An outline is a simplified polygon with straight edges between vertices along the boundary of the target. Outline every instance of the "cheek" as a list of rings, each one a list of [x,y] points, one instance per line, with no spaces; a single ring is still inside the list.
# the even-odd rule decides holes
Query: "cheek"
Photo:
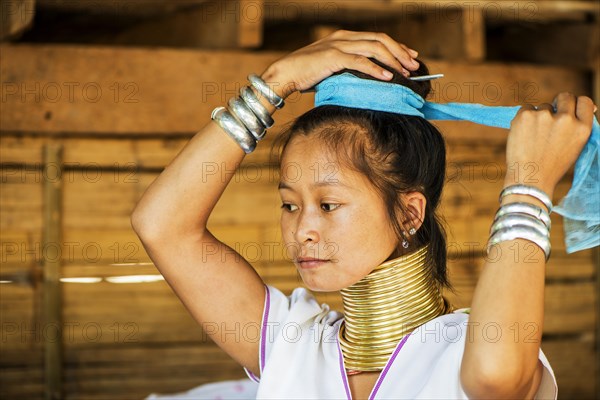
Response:
[[[344,235],[348,239],[348,245],[352,247],[354,251],[358,251],[360,258],[373,256],[379,259],[384,253],[391,253],[395,247],[396,241],[395,234],[389,222],[388,216],[385,211],[377,210],[372,210],[368,213],[358,212],[352,213],[344,228]],[[389,255],[385,254],[385,258]]]
[[[293,241],[293,237],[294,235],[292,229],[292,218],[288,215],[283,212],[282,213],[280,219],[280,224],[282,236],[282,240],[287,244]]]
[[[294,240],[294,236],[291,227],[291,220],[288,215],[282,213],[280,220],[281,236],[282,243],[284,250],[285,258],[290,261],[292,261],[297,257],[296,246]]]

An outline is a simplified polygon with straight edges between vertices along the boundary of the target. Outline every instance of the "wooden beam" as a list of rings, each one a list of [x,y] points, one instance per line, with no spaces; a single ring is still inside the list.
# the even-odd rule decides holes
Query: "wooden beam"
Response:
[[[207,123],[212,109],[226,103],[229,97],[237,95],[240,87],[247,84],[246,78],[249,72],[261,73],[269,64],[285,54],[280,52],[202,51],[66,46],[1,45],[0,65],[2,107],[0,109],[1,132],[27,132],[43,135],[63,134],[116,136],[129,135],[178,135],[194,133]],[[492,63],[475,65],[450,61],[428,61],[431,73],[444,72],[447,78],[434,83],[433,101],[443,102],[452,101],[479,102],[491,105],[510,105],[551,101],[557,92],[564,90],[585,94],[590,91],[588,80],[578,71],[564,68]],[[281,126],[313,107],[313,94],[296,94],[288,98],[285,108],[276,114],[277,126]],[[45,59],[43,65],[35,60]]]
[[[475,62],[483,61],[486,55],[485,22],[483,10],[479,9],[462,9],[462,21],[463,45],[464,59]]]
[[[484,61],[486,54],[485,23],[483,11],[478,8],[461,9],[457,8],[451,8],[442,12],[437,12],[429,9],[417,14],[413,13],[400,17],[400,20],[390,20],[380,23],[381,30],[388,33],[399,42],[405,43],[419,51],[421,58],[430,58],[448,60],[459,60],[475,62]]]
[[[63,398],[62,381],[63,377],[62,364],[62,329],[63,325],[62,316],[62,297],[60,277],[61,273],[62,236],[61,213],[62,176],[61,172],[62,164],[62,148],[57,145],[48,145],[45,149],[44,184],[44,223],[43,248],[48,250],[44,252],[43,269],[44,327],[55,327],[55,329],[43,329],[42,334],[44,343],[45,363],[45,400],[57,400]],[[50,331],[54,336],[50,337]]]
[[[266,2],[267,12],[266,19],[288,19],[298,16],[305,18],[317,17],[327,17],[346,10],[355,10],[369,16],[378,13],[400,12],[410,10],[462,8],[486,8],[492,12],[499,10],[513,13],[511,17],[529,18],[534,11],[570,13],[580,12],[600,14],[596,2],[592,0],[514,0],[508,1],[486,0],[439,0],[433,1],[423,0],[419,1],[411,0],[279,0]],[[92,12],[98,14],[116,14],[138,16],[156,16],[182,9],[193,7],[213,0],[189,0],[176,2],[168,0],[137,0],[133,3],[127,0],[114,0],[109,2],[95,1],[78,1],[36,0],[41,7],[56,10],[67,11]],[[516,10],[524,11],[519,15]]]
[[[264,4],[264,0],[240,0],[239,3],[240,10],[239,14],[240,18],[237,28],[237,47],[242,48],[256,48],[262,46],[263,36]]]
[[[272,62],[285,54],[278,52],[203,51],[161,49],[135,49],[120,47],[40,46],[19,45],[15,46],[1,46],[0,71],[2,78],[2,93],[5,97],[0,108],[1,129],[48,133],[87,132],[107,135],[168,133],[175,135],[194,133],[208,122],[213,109],[226,103],[229,98],[238,94],[240,87],[247,84],[246,76],[252,72],[260,73]],[[285,110],[277,114],[277,123],[285,123],[309,108],[312,103],[312,95],[296,95],[289,98]],[[48,62],[43,66],[35,61],[46,57]]]
[[[596,22],[552,22],[523,24],[516,21],[504,24],[496,24],[488,31],[488,41],[490,50],[488,56],[489,60],[511,60],[518,62],[566,66],[594,71],[598,70],[600,42],[600,25]]]
[[[109,39],[108,43],[113,44],[165,46],[177,48],[185,47],[198,48],[223,49],[256,48],[262,44],[263,19],[263,0],[212,0],[203,3],[196,7],[178,10],[173,13],[141,22]]]
[[[187,0],[183,1],[161,0],[137,0],[133,1],[125,0],[98,1],[90,0],[65,1],[63,0],[37,0],[37,5],[41,8],[55,11],[73,13],[90,13],[96,15],[147,17],[163,16],[178,10],[197,6],[211,0]]]
[[[18,38],[21,34],[32,26],[35,10],[35,0],[4,0],[0,2],[0,42]]]
[[[382,18],[403,15],[414,15],[430,12],[444,13],[452,10],[467,9],[481,9],[487,18],[510,20],[571,19],[580,20],[584,19],[586,14],[600,15],[600,11],[594,1],[544,0],[520,0],[508,1],[486,0],[473,1],[469,0],[449,0],[427,1],[399,0],[339,0],[333,1],[323,0],[298,1],[294,0],[280,0],[266,3],[266,15],[269,20],[281,20],[290,21],[296,19],[311,19],[335,21],[345,20],[364,21],[375,17]]]

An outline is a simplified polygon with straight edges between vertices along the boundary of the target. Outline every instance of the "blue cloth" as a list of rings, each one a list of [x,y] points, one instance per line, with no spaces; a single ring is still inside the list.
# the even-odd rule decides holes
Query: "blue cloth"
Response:
[[[343,73],[325,79],[315,87],[315,107],[326,105],[334,105],[388,112],[422,117],[429,120],[464,120],[484,125],[508,129],[520,107],[509,107],[487,106],[476,104],[454,103],[440,104],[426,101],[412,90],[404,86],[381,81],[370,80],[359,78],[349,73]],[[572,186],[568,193],[553,210],[564,217],[565,238],[567,254],[600,245],[600,165],[600,127],[598,120],[594,119],[591,135],[576,163]]]

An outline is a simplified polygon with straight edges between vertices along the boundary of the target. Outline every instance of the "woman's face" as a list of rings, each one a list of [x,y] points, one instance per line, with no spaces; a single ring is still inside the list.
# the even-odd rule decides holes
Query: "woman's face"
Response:
[[[315,291],[337,291],[355,283],[368,274],[377,266],[388,259],[395,249],[398,242],[390,223],[384,203],[366,177],[357,172],[338,164],[322,142],[314,137],[296,136],[287,145],[281,163],[279,192],[282,200],[281,229],[287,252],[296,266],[306,286]]]

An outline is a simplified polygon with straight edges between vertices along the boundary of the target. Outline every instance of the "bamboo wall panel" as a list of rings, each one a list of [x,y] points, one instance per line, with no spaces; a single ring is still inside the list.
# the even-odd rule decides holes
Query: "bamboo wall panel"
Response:
[[[63,288],[65,299],[65,319],[74,334],[65,343],[73,351],[91,346],[127,346],[133,344],[167,343],[184,345],[191,342],[202,344],[207,339],[164,282],[141,284],[104,284],[65,284]],[[158,274],[152,266],[118,266],[122,263],[141,263],[149,261],[135,235],[127,226],[130,211],[141,192],[138,187],[145,187],[157,174],[141,172],[136,184],[114,183],[111,173],[103,180],[83,179],[83,174],[74,174],[71,182],[65,182],[65,208],[70,211],[65,216],[65,244],[63,251],[68,255],[63,273],[64,277],[107,277],[126,274]],[[239,181],[229,187],[214,215],[212,228],[217,237],[239,249],[280,240],[277,221],[277,197],[274,186],[276,181],[263,171],[264,182],[247,181],[241,171]],[[556,251],[548,270],[548,278],[569,276],[586,282],[557,283],[550,281],[546,290],[546,319],[544,323],[544,334],[571,334],[594,329],[596,296],[592,279],[594,268],[589,252],[567,257]],[[475,225],[464,212],[465,208],[487,211],[477,226],[483,235],[489,227],[490,206],[496,203],[498,190],[488,190],[490,183],[482,179],[464,183],[459,179],[455,184],[448,184],[451,199],[454,185],[461,190],[469,184],[469,195],[446,206],[450,230],[455,235],[470,231]],[[472,253],[453,254],[449,269],[457,294],[447,294],[456,307],[468,306],[483,260],[477,251]],[[273,252],[274,259],[251,259],[265,281],[288,293],[300,284],[293,268],[281,252]],[[3,315],[10,322],[16,321],[27,324],[32,318],[34,291],[17,288],[13,291],[9,285],[3,292]],[[24,208],[26,213],[35,214],[31,199],[38,195],[39,183],[32,182],[7,184],[3,193],[3,204]],[[44,339],[24,340],[18,335],[7,341],[14,351],[4,352],[4,360],[23,360],[23,351],[31,348],[31,341],[36,342],[30,356],[39,356],[39,346]],[[107,376],[89,384],[101,387],[119,386],[115,364],[98,369],[93,376]],[[20,259],[7,258],[12,262],[4,264],[3,270],[17,271],[30,267],[35,255],[19,253]],[[28,249],[36,249],[31,235],[37,230],[24,224],[21,237]],[[83,393],[90,387],[80,383],[82,378],[74,372],[71,376],[79,383],[65,386],[74,393]],[[335,309],[342,309],[338,296],[319,296]],[[231,213],[230,209],[244,210],[249,204],[255,206],[256,213],[249,218],[245,212]],[[554,228],[560,238],[560,219],[556,219]],[[182,378],[180,389],[194,378]],[[567,185],[562,185],[556,194],[565,193]],[[163,391],[170,391],[174,383],[163,386]],[[461,243],[472,241],[472,236],[463,237]],[[143,386],[141,381],[135,384],[138,389]],[[17,221],[9,223],[14,229]],[[153,379],[155,385],[163,381]],[[235,367],[226,370],[236,372]]]
[[[241,367],[214,345],[201,347],[193,344],[185,344],[174,347],[167,344],[149,346],[141,344],[140,345],[118,346],[102,350],[93,348],[79,349],[66,352],[68,381],[67,390],[72,398],[102,399],[109,395],[119,398],[142,398],[153,392],[175,392],[204,383],[213,382],[212,376],[216,376],[220,379],[240,379],[246,376]],[[124,376],[130,377],[125,381]]]
[[[98,170],[88,174],[81,171],[71,174],[65,185],[65,207],[70,211],[65,216],[64,222],[66,230],[63,250],[68,262],[79,261],[139,262],[148,260],[138,240],[129,227],[128,217],[135,203],[149,182],[153,180],[156,174],[136,173],[135,180],[127,183],[115,181],[114,171]],[[217,236],[237,248],[242,248],[266,241],[281,241],[278,232],[277,211],[278,197],[275,190],[274,172],[266,168],[254,169],[249,172],[240,172],[226,191],[211,219],[211,227]],[[491,183],[479,179],[473,182],[458,180],[447,185],[442,208],[447,219],[450,238],[450,251],[457,257],[470,250],[482,251],[483,241],[479,238],[486,237],[499,188],[490,189]],[[26,177],[33,182],[5,184],[2,198],[3,210],[4,246],[3,261],[10,263],[20,262],[27,266],[45,251],[34,238],[40,226],[39,211],[39,185],[31,175]],[[562,246],[562,220],[554,215],[553,243],[555,255],[560,253]],[[568,182],[562,182],[556,194],[560,196],[568,190]],[[285,260],[285,254],[281,251],[274,251],[275,260]],[[575,258],[591,256],[589,251],[571,256]],[[19,224],[21,219],[27,219],[33,225]],[[24,232],[12,230],[17,224]],[[250,215],[246,211],[249,206],[255,211]],[[13,255],[13,246],[18,246],[18,251]],[[482,215],[475,214],[472,210],[478,210]],[[243,242],[234,238],[245,237]]]
[[[43,360],[40,360],[40,365],[33,367],[23,367],[9,368],[3,367],[0,376],[0,394],[3,398],[10,399],[39,399],[43,398],[44,388],[44,383]]]
[[[593,336],[589,335],[577,339],[549,340],[543,342],[542,349],[552,364],[552,367],[556,375],[559,393],[559,399],[581,399],[594,398],[594,393],[597,392],[597,376],[598,372],[595,363],[595,359],[597,350],[594,346]]]
[[[51,142],[63,144],[63,241],[60,245],[64,278],[100,278],[98,283],[63,283],[64,319],[72,333],[63,338],[65,349],[65,389],[69,399],[140,398],[152,392],[177,392],[206,382],[244,377],[242,369],[210,341],[164,281],[145,283],[111,283],[113,277],[133,275],[159,276],[130,227],[129,215],[143,191],[203,124],[214,106],[221,105],[236,90],[218,85],[213,93],[203,99],[202,83],[243,82],[248,71],[259,71],[281,53],[219,52],[3,45],[0,66],[3,82],[26,82],[48,87],[48,82],[98,82],[106,93],[96,104],[89,101],[20,101],[20,95],[10,96],[1,109],[2,131],[0,137],[0,162],[2,169],[2,189],[0,193],[0,275],[19,283],[1,284],[0,318],[4,340],[0,352],[0,398],[40,398],[43,391],[42,350],[51,333],[40,322],[40,264],[46,250],[41,248],[42,216],[42,148]],[[506,131],[463,123],[438,122],[448,142],[448,180],[440,211],[446,216],[450,247],[449,274],[457,293],[446,293],[456,307],[468,307],[484,261],[483,248],[503,180]],[[598,300],[594,285],[597,269],[591,250],[566,256],[561,218],[553,214],[552,244],[554,253],[547,267],[543,348],[558,376],[560,397],[593,393],[595,352],[593,342]],[[216,237],[240,251],[267,282],[288,294],[302,283],[280,244],[277,174],[269,156],[274,129],[258,151],[246,158],[211,217],[209,227]],[[560,89],[586,94],[588,82],[581,73],[562,68],[431,62],[432,72],[445,72],[448,80],[433,89],[435,101],[475,101],[498,105],[548,101]],[[138,103],[114,103],[110,82],[136,83]],[[313,95],[302,95],[275,116],[279,125],[311,107]],[[341,310],[339,294],[321,293],[318,299]],[[555,201],[569,190],[569,174],[556,189]],[[30,62],[43,56],[44,64]],[[37,326],[41,333],[26,333]],[[491,96],[500,87],[502,94]],[[228,62],[234,56],[240,63]],[[476,80],[481,86],[469,86]]]

